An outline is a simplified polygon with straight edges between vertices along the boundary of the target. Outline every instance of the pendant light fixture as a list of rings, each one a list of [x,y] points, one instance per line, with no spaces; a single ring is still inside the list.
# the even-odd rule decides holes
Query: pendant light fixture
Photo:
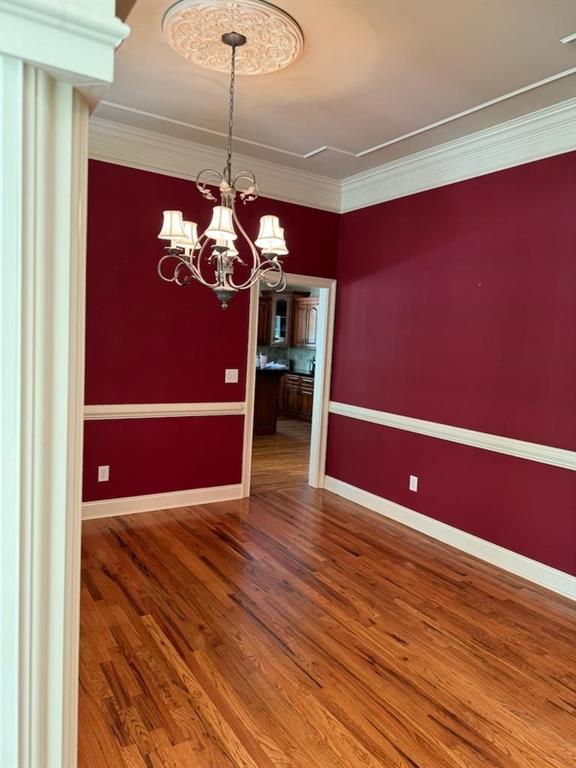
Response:
[[[221,35],[222,44],[231,47],[230,63],[229,112],[226,166],[222,172],[209,169],[199,172],[196,181],[197,189],[205,199],[218,203],[213,207],[211,220],[205,231],[199,237],[197,222],[185,220],[181,211],[167,210],[163,212],[163,224],[158,237],[169,241],[165,254],[158,263],[158,273],[163,280],[183,286],[196,281],[212,289],[220,301],[223,308],[227,307],[231,299],[238,291],[248,289],[258,282],[275,291],[282,291],[286,286],[286,280],[280,258],[288,254],[284,232],[276,215],[261,216],[259,234],[253,243],[239,220],[236,210],[237,198],[245,204],[258,198],[258,189],[254,174],[246,169],[232,174],[232,142],[237,48],[246,44],[246,36],[236,32],[227,32]],[[235,272],[238,265],[241,277],[237,278]]]

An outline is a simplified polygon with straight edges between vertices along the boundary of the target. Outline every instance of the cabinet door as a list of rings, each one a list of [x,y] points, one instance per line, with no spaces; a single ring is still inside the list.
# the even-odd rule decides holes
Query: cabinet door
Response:
[[[286,385],[285,394],[286,412],[293,415],[299,415],[300,411],[300,390],[299,386],[287,383]]]
[[[312,415],[314,380],[313,378],[301,377],[300,395],[300,417],[311,421]]]
[[[270,346],[285,347],[290,346],[291,317],[292,299],[291,294],[283,293],[274,293],[272,297],[271,318],[271,329]]]
[[[306,346],[316,346],[317,328],[318,307],[318,303],[311,303],[307,306],[306,319]]]
[[[262,295],[259,299],[258,330],[257,339],[258,345],[268,346],[270,342],[271,316],[271,305],[272,301],[270,295]]]
[[[293,323],[292,346],[302,346],[306,344],[307,307],[303,299],[295,298],[293,304]]]

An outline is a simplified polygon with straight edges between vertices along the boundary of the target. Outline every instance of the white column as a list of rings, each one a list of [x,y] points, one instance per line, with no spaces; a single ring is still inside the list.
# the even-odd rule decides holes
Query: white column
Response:
[[[80,557],[82,421],[84,366],[85,241],[88,104],[74,86],[101,83],[111,76],[113,48],[126,33],[124,24],[114,30],[113,2],[85,3],[87,22],[82,23],[83,2],[4,2],[0,43],[0,149],[1,189],[0,212],[1,426],[0,637],[0,764],[4,768],[70,768],[76,765]],[[68,49],[62,51],[64,29]],[[112,14],[108,24],[103,13]]]

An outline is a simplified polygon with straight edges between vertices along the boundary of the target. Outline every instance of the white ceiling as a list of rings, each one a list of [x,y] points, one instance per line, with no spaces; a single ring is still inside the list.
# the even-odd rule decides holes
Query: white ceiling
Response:
[[[576,96],[576,45],[563,44],[560,40],[576,31],[576,0],[281,0],[280,5],[298,20],[305,34],[304,52],[290,68],[271,74],[238,79],[234,147],[239,153],[336,178],[345,177]],[[163,39],[160,22],[170,0],[138,0],[127,20],[133,32],[116,54],[116,78],[95,116],[217,147],[225,148],[228,76],[198,68],[176,54]]]

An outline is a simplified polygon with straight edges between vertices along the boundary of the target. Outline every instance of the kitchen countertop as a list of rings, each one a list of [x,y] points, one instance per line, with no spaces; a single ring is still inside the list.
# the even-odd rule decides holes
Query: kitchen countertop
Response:
[[[309,372],[299,371],[292,371],[288,369],[274,368],[261,368],[257,367],[255,372],[262,374],[262,373],[287,374],[296,375],[305,377],[314,379],[314,374]]]

